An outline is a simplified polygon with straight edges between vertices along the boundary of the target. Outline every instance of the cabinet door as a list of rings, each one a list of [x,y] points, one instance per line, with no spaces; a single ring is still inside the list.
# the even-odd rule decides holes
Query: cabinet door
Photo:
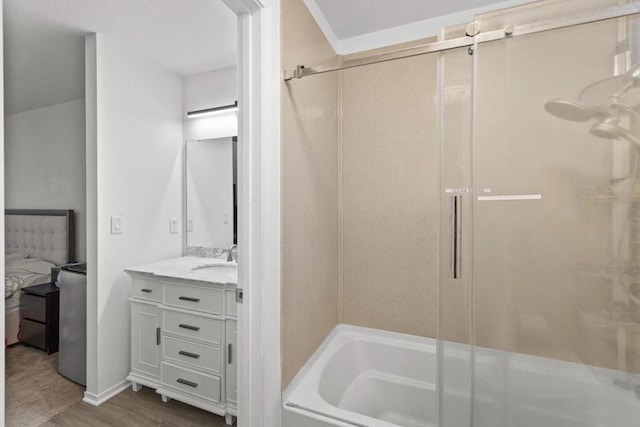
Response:
[[[235,407],[237,403],[237,371],[238,367],[237,334],[237,322],[228,320],[226,322],[227,363],[225,372],[226,384],[225,391],[226,389],[226,398],[227,402],[232,404]]]
[[[160,309],[155,305],[132,302],[131,306],[132,314],[132,371],[150,376],[159,379],[160,373]]]

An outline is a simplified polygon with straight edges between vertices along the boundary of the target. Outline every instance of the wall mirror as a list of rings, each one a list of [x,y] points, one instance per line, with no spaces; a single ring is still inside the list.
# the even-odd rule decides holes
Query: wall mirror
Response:
[[[237,137],[227,137],[223,138],[189,141],[185,145],[185,167],[186,247],[215,248],[227,248],[237,243]]]

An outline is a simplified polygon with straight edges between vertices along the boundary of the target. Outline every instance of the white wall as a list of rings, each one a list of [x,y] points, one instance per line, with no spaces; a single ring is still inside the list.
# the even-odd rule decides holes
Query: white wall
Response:
[[[86,261],[85,143],[85,112],[84,99],[80,99],[24,112],[9,115],[5,117],[5,199],[6,209],[73,209],[75,214],[76,230],[76,260]]]
[[[199,118],[186,118],[186,112],[233,104],[237,99],[237,78],[236,67],[229,67],[184,78],[184,141],[237,136],[237,116],[233,113],[226,113],[213,116],[207,116]]]
[[[87,66],[87,72],[94,67],[95,75],[87,77],[87,102],[95,95],[95,114],[92,106],[87,108],[87,129],[93,129],[95,119],[95,137],[87,136],[87,142],[95,147],[87,147],[87,161],[96,163],[95,178],[87,177],[88,188],[95,189],[98,198],[86,197],[93,205],[89,209],[97,225],[94,247],[89,246],[89,260],[97,259],[97,265],[88,264],[89,278],[97,281],[88,285],[97,287],[94,292],[89,292],[89,310],[97,310],[95,314],[88,313],[88,319],[98,324],[88,326],[89,333],[96,329],[96,343],[89,342],[88,355],[95,355],[96,365],[93,372],[89,371],[88,385],[84,400],[96,404],[126,385],[125,378],[130,368],[130,317],[128,299],[130,295],[130,280],[122,270],[126,267],[157,260],[182,256],[182,234],[169,234],[169,218],[181,218],[182,144],[182,78],[159,67],[128,50],[126,45],[102,34],[96,34],[94,47],[88,37],[86,58],[92,58],[91,50],[95,47],[95,67]],[[110,234],[110,216],[123,216],[122,234]],[[90,86],[95,80],[95,94]]]

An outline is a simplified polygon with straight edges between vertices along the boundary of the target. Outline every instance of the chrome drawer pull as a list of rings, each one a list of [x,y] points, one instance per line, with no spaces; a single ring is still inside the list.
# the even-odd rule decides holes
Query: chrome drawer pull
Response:
[[[179,383],[195,388],[199,385],[198,384],[187,380],[181,379],[183,378],[178,378],[177,381]]]
[[[180,296],[179,299],[181,300],[193,302],[198,302],[201,300],[198,298],[188,297],[184,296]]]
[[[196,359],[197,359],[201,356],[199,354],[191,353],[186,351],[182,351],[182,350],[178,352],[178,354],[189,357]]]
[[[151,293],[152,293],[152,290],[150,289],[144,288],[140,290],[142,291],[140,292]]]
[[[177,325],[181,328],[182,328],[195,331],[199,331],[200,327],[188,325],[186,324],[181,324]]]

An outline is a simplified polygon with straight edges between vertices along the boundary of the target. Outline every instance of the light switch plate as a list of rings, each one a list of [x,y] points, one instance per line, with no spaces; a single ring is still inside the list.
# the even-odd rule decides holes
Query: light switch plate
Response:
[[[123,217],[121,216],[111,216],[111,234],[122,234],[122,229]]]
[[[189,232],[193,232],[194,230],[194,219],[190,218],[187,222],[187,231]]]
[[[169,222],[169,228],[170,234],[177,234],[178,232],[178,220],[176,219],[170,219]]]

